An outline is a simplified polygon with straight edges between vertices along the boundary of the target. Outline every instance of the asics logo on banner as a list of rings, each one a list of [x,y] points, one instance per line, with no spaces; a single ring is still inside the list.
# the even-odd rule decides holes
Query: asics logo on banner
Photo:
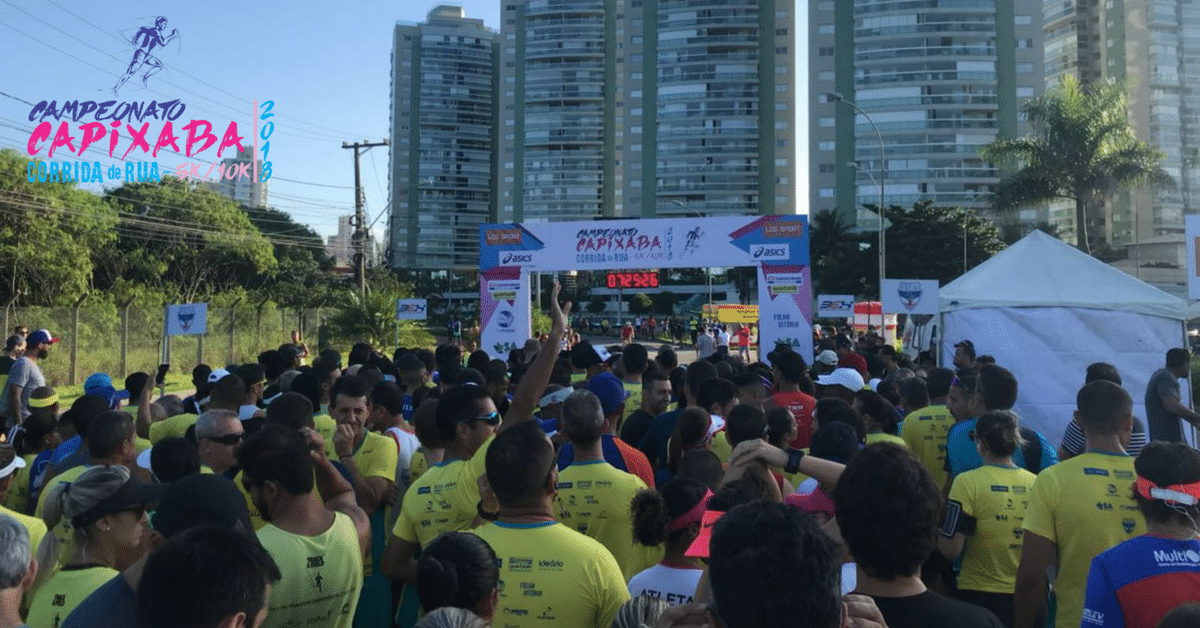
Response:
[[[532,254],[528,253],[507,253],[502,260],[502,264],[508,265],[509,264],[526,264],[532,262]]]
[[[785,244],[783,245],[756,245],[751,247],[750,251],[753,259],[760,260],[767,260],[790,259],[790,246]]]

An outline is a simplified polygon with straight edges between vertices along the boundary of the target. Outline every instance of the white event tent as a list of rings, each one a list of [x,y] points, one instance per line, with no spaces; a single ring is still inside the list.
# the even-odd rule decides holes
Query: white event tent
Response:
[[[1086,367],[1093,362],[1114,363],[1134,401],[1134,415],[1145,420],[1144,395],[1149,376],[1164,366],[1167,349],[1186,346],[1186,303],[1112,267],[1040,231],[1035,231],[940,290],[942,365],[952,365],[955,343],[969,338],[979,355],[989,354],[1016,375],[1020,388],[1015,409],[1024,424],[1042,432],[1056,448],[1075,408],[1075,397],[1084,380]]]

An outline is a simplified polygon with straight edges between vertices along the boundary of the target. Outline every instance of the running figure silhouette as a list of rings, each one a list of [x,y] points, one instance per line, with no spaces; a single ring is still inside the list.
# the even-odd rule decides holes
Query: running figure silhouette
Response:
[[[136,47],[133,58],[126,72],[112,89],[114,95],[118,95],[119,90],[127,80],[137,73],[144,65],[148,67],[142,78],[143,84],[148,86],[147,79],[162,69],[163,65],[161,61],[151,54],[154,49],[167,44],[179,36],[178,30],[174,29],[167,35],[165,29],[168,19],[160,16],[156,19],[154,28],[146,26],[140,28],[129,41]]]

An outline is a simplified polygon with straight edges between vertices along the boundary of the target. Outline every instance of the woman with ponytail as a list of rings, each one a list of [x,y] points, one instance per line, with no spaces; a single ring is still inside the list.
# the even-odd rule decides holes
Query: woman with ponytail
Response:
[[[1014,624],[1013,595],[1021,550],[1022,525],[1026,514],[1030,492],[1036,476],[1013,463],[1013,455],[1021,445],[1018,416],[1009,410],[987,412],[977,420],[975,428],[970,434],[984,463],[980,468],[965,472],[955,477],[950,491],[938,546],[943,556],[950,560],[963,556],[957,598],[992,610],[1009,628]]]
[[[37,552],[39,571],[27,620],[29,628],[55,628],[63,622],[80,602],[141,556],[135,556],[141,545],[147,507],[160,498],[163,487],[146,485],[131,477],[125,466],[97,466],[89,469],[72,482],[55,485],[47,496],[43,517],[51,533],[44,538]],[[71,549],[64,566],[59,570],[60,552],[65,552],[57,534],[69,535]]]
[[[635,598],[643,594],[664,599],[672,605],[691,603],[703,570],[703,565],[699,559],[685,556],[686,551],[699,534],[703,517],[711,491],[703,485],[689,480],[675,480],[663,485],[659,492],[648,490],[636,495],[632,503],[634,540],[639,544],[651,547],[665,545],[665,555],[661,562],[635,575],[628,584],[630,596]]]
[[[417,591],[421,606],[427,613],[444,608],[464,609],[486,622],[490,622],[497,608],[499,596],[499,572],[495,553],[488,543],[475,534],[460,532],[447,532],[438,536],[425,547],[418,563]]]

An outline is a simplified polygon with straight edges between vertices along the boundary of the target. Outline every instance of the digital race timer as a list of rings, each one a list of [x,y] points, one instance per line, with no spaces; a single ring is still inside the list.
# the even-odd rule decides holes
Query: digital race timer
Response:
[[[659,288],[659,280],[657,271],[646,271],[644,272],[609,272],[607,275],[607,288],[614,289]]]

